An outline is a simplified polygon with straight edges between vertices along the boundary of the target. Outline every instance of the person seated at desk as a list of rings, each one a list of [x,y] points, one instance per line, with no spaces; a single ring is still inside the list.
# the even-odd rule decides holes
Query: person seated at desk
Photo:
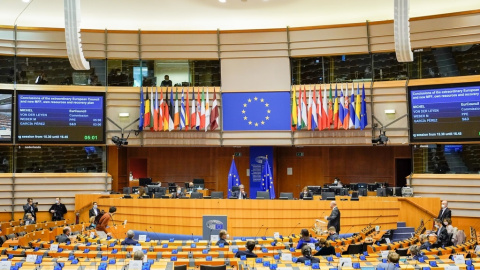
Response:
[[[248,258],[256,258],[258,257],[253,251],[255,247],[255,241],[249,240],[246,243],[246,249],[248,250],[242,251],[239,250],[235,255],[236,258],[242,258],[240,257],[244,255]]]
[[[426,249],[428,250],[431,246],[431,244],[428,239],[428,235],[426,234],[424,234],[420,236],[420,241],[421,245],[420,246],[420,250]]]
[[[393,270],[401,269],[395,265],[399,262],[400,257],[398,253],[392,252],[390,254],[389,252],[387,259],[387,263],[383,263],[383,262],[377,265],[376,269]]]
[[[187,191],[188,193],[195,192],[196,190],[194,186],[194,184],[195,183],[192,182],[188,183],[188,186]]]
[[[248,199],[248,195],[245,191],[244,185],[239,185],[239,190],[234,192],[231,196],[239,199]]]
[[[305,198],[306,197],[312,198],[313,196],[311,192],[309,191],[307,186],[305,186],[299,196],[300,201],[301,200]]]
[[[125,240],[121,242],[121,245],[134,245],[138,244],[138,241],[134,240],[133,238],[135,235],[133,231],[134,230],[128,230],[126,234],[127,235],[127,239],[126,237]]]
[[[335,241],[338,239],[339,239],[339,235],[336,232],[336,231],[335,227],[332,226],[328,228],[328,234],[329,234],[326,240]]]
[[[412,259],[415,260],[419,260],[420,258],[424,258],[425,261],[427,258],[425,255],[424,257],[420,250],[420,247],[417,245],[413,245],[409,247],[409,251]]]
[[[296,249],[300,249],[301,248],[308,243],[317,243],[317,240],[313,238],[310,237],[310,234],[308,230],[306,229],[302,229],[301,232],[301,237],[299,241],[298,242]]]
[[[27,213],[25,216],[24,221],[24,225],[36,224],[36,223],[31,213]]]
[[[226,230],[221,230],[219,233],[219,239],[216,244],[218,246],[223,243],[225,246],[229,244],[226,239],[228,239],[228,235]]]
[[[146,191],[145,187],[140,187],[138,188],[138,192],[139,196],[138,197],[139,199],[143,198],[147,198],[151,197],[146,193]]]
[[[182,193],[182,188],[177,186],[176,192],[172,193],[171,198],[180,198],[185,197],[185,193],[183,191]]]
[[[63,229],[63,234],[59,235],[57,238],[57,242],[60,243],[64,243],[71,242],[71,238],[70,240],[71,234],[71,230],[68,226]]]
[[[144,258],[144,254],[142,250],[138,250],[136,251],[135,252],[133,258],[135,260],[142,260],[142,262]]]
[[[316,256],[332,255],[336,254],[335,249],[330,243],[330,242],[323,238],[322,237],[319,241],[319,244],[320,250],[319,250],[313,255]]]
[[[162,81],[160,86],[163,87],[172,87],[172,83],[173,84],[171,80],[169,79],[169,75],[165,75],[164,78],[164,80]]]
[[[307,245],[304,245],[301,250],[303,257],[301,257],[297,259],[297,263],[305,263],[305,261],[310,260],[312,264],[313,263],[319,263],[320,261],[320,259],[312,256],[311,253],[311,247]]]

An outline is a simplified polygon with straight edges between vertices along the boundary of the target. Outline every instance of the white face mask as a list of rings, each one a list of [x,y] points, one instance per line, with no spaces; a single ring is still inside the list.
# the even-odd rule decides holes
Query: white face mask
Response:
[[[438,230],[439,226],[439,225],[435,224],[435,226]]]
[[[54,202],[57,204],[59,204],[59,201],[57,200]]]
[[[444,209],[446,208],[446,205],[442,204],[441,208],[442,206],[442,209]]]
[[[97,209],[97,205],[94,205],[93,208],[96,209]]]
[[[177,194],[180,194],[181,192],[181,190],[177,190]]]
[[[448,226],[448,222],[444,222],[444,225],[447,226]]]
[[[229,234],[227,234],[226,237],[226,239],[229,239]]]

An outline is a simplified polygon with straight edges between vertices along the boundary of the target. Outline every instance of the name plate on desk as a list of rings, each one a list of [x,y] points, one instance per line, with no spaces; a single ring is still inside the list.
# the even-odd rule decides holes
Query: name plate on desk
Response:
[[[50,251],[58,251],[58,244],[51,244],[50,247]]]
[[[0,270],[10,270],[11,268],[11,266],[12,262],[10,261],[0,261]]]
[[[280,238],[280,236],[279,232],[274,232],[274,237],[275,239]],[[277,269],[278,269],[278,268],[277,267]]]
[[[132,252],[135,252],[140,250],[141,252],[142,250],[142,246],[133,246]]]
[[[131,260],[129,263],[129,268],[127,269],[132,270],[142,270],[142,266],[143,262],[142,260]]]
[[[453,258],[456,265],[461,264],[465,264],[465,260],[464,256],[460,254],[461,255],[453,255]]]
[[[345,258],[341,257],[340,259],[339,257],[339,263],[341,267],[352,267],[352,262],[351,258]]]
[[[390,251],[386,250],[385,250],[381,251],[382,260],[383,259],[387,259],[388,255]]]
[[[290,253],[282,253],[281,256],[281,260],[284,261],[292,261],[292,254]],[[277,268],[277,270],[279,269],[281,268]]]
[[[212,242],[217,242],[219,239],[219,235],[211,235],[210,238],[211,242],[214,243]]]
[[[26,262],[33,263],[35,263],[37,259],[37,255],[27,255],[26,260]]]
[[[446,270],[459,270],[459,267],[455,265],[455,266],[448,265],[443,268]]]
[[[139,241],[146,241],[146,235],[139,235]]]

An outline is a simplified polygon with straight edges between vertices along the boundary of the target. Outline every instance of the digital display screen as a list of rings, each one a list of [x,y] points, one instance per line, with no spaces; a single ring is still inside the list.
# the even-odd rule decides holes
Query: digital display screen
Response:
[[[66,144],[78,143],[93,144],[97,143],[101,144],[105,143],[105,97],[104,93],[58,92],[49,92],[17,91],[16,142],[21,143],[68,143]]]
[[[409,87],[409,106],[410,142],[444,142],[471,141],[480,140],[480,83],[464,83],[462,84],[434,85]]]
[[[12,103],[13,95],[11,91],[4,90],[0,90],[0,143],[7,142],[12,142]]]

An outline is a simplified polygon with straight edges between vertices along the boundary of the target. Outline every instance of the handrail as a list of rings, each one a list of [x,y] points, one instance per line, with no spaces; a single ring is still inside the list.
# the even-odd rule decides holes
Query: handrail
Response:
[[[401,201],[405,201],[419,209],[422,210],[429,215],[431,216],[429,217],[437,217],[437,215],[429,210],[418,204],[412,201],[405,197],[399,197],[398,200]]]

